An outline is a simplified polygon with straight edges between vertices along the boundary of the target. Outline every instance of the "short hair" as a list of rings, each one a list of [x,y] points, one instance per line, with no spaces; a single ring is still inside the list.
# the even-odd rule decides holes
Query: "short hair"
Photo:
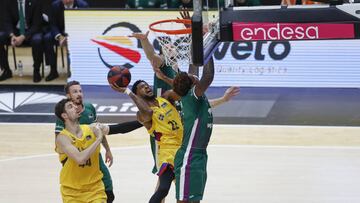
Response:
[[[147,84],[144,80],[137,80],[133,85],[131,90],[136,96],[137,92],[137,86],[141,83],[143,82]]]
[[[61,115],[65,112],[65,106],[67,102],[71,101],[70,99],[66,98],[61,100],[56,104],[55,109],[55,114],[58,118],[64,122],[65,122]]]
[[[72,81],[71,81],[66,84],[64,89],[66,94],[70,93],[69,92],[70,87],[74,85],[80,85],[80,82],[74,80]]]
[[[193,82],[189,76],[188,73],[184,72],[179,72],[174,79],[173,84],[173,88],[174,92],[181,96],[181,97],[186,95],[191,88],[193,84]]]

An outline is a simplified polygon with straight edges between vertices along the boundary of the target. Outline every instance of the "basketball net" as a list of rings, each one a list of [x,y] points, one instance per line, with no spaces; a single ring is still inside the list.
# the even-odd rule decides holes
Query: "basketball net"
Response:
[[[162,49],[162,53],[164,56],[166,65],[171,66],[174,70],[178,70],[179,66],[185,65],[189,65],[191,62],[191,45],[192,41],[191,34],[191,20],[183,19],[173,19],[171,20],[164,20],[155,22],[150,25],[149,28],[154,34],[160,45]]]

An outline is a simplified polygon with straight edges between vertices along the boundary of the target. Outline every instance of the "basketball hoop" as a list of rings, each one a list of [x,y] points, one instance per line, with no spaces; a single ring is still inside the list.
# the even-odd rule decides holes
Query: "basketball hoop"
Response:
[[[149,25],[149,29],[154,33],[162,49],[162,52],[165,57],[165,61],[166,65],[170,66],[177,71],[179,65],[184,64],[188,65],[191,61],[191,31],[192,33],[191,26],[191,20],[187,19],[171,19],[169,20],[165,20],[157,21]]]

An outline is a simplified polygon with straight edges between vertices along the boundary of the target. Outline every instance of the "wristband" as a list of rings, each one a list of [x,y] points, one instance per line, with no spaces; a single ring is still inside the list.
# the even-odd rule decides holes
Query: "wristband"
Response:
[[[131,94],[129,93],[133,92],[128,88],[126,88],[125,91],[126,94],[129,95]]]

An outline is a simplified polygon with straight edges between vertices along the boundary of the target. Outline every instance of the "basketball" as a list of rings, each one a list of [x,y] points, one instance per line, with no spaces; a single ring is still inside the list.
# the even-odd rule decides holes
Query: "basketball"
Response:
[[[115,84],[119,86],[120,87],[127,87],[129,84],[131,80],[131,74],[128,68],[123,67],[119,66],[114,66],[109,70],[107,78],[110,85],[111,84]]]

